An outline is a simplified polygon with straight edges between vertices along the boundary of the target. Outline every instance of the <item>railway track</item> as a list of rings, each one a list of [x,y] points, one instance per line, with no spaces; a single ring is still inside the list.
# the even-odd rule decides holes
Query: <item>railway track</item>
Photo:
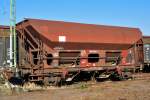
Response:
[[[150,73],[135,73],[137,74],[133,74],[132,76],[134,80],[141,80],[150,79]]]
[[[150,73],[136,73],[132,75],[132,79],[129,80],[133,81],[144,80],[150,80]],[[92,86],[91,85],[93,86],[96,85],[101,84],[101,82],[105,84],[106,81],[106,83],[109,82],[114,82],[109,79],[105,79],[107,80],[99,81],[95,82],[97,81],[91,81],[78,83],[78,82],[73,85],[74,86],[76,84],[83,84],[88,86]],[[120,82],[124,82],[122,81],[120,81]],[[118,81],[118,82],[119,82],[119,81]]]

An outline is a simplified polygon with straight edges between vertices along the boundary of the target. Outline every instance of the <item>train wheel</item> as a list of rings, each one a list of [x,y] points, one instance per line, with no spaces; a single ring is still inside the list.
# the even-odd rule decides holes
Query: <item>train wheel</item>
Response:
[[[117,72],[113,72],[109,77],[110,80],[115,81],[119,81],[123,80],[123,79],[122,75],[118,74]]]
[[[132,73],[130,72],[124,72],[122,73],[123,79],[128,80],[126,79],[131,79],[132,77]]]

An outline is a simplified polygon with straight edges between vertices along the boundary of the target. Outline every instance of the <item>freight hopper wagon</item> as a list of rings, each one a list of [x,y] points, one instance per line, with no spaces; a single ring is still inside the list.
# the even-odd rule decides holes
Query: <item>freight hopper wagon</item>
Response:
[[[17,24],[17,31],[19,39],[18,38],[19,52],[19,67],[25,77],[28,73],[28,76],[29,81],[41,81],[47,83],[57,84],[62,80],[66,82],[75,81],[82,79],[82,80],[93,79],[97,79],[105,77],[109,77],[112,73],[117,71],[119,73],[125,69],[133,69],[135,70],[139,68],[143,62],[143,57],[142,35],[140,30],[136,28],[116,27],[112,26],[108,26],[88,24],[84,24],[68,22],[57,21],[53,21],[34,19],[25,19],[25,20]]]

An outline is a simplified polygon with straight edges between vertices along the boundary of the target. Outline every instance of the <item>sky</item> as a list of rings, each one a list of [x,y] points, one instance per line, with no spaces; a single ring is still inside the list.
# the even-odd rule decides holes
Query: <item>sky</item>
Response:
[[[150,0],[16,0],[16,18],[17,22],[21,21],[25,18],[33,18],[42,19],[55,20],[71,22],[86,23],[92,24],[107,25],[116,26],[131,27],[140,28],[144,35],[150,35]],[[9,13],[10,5],[10,0],[0,0],[0,25],[9,25],[9,17],[10,11]]]

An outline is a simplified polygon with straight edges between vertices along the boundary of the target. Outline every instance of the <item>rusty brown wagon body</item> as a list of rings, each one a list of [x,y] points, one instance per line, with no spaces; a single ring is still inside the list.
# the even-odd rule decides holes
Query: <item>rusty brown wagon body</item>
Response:
[[[52,21],[36,19],[25,19],[25,20],[17,24],[17,32],[19,39],[19,65],[21,69],[26,70],[31,73],[30,77],[31,81],[37,81],[46,79],[52,73],[58,73],[62,78],[70,75],[67,73],[73,72],[75,73],[74,77],[81,71],[91,72],[96,71],[104,71],[115,70],[117,66],[124,68],[136,68],[140,67],[143,62],[143,53],[141,53],[143,49],[142,43],[143,43],[142,39],[142,35],[141,31],[137,28],[120,27],[99,25],[87,24],[58,21]]]

